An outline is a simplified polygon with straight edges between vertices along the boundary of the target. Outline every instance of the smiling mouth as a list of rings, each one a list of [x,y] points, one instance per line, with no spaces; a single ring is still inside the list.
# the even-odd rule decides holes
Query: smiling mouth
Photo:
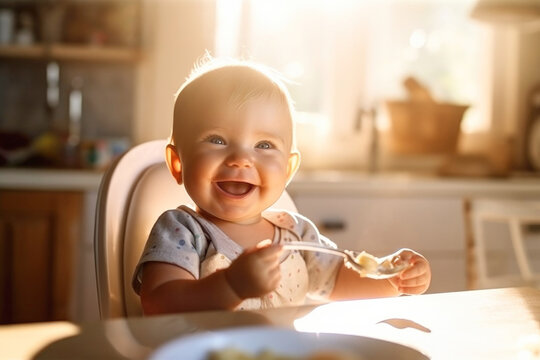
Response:
[[[256,186],[249,183],[244,182],[230,181],[224,181],[222,182],[217,182],[217,186],[224,192],[231,195],[238,196],[242,196],[248,194]]]

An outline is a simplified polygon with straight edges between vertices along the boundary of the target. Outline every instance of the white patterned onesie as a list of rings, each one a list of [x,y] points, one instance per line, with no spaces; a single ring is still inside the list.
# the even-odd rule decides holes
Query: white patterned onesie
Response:
[[[165,211],[154,224],[134,274],[132,284],[135,291],[140,292],[142,265],[147,262],[163,262],[176,265],[191,273],[198,280],[220,269],[228,267],[235,258],[242,252],[243,248],[232,240],[214,224],[208,221],[186,206],[181,206],[177,209]],[[316,252],[292,250],[284,251],[280,266],[282,275],[282,279],[276,290],[262,297],[245,299],[236,309],[257,309],[304,304],[306,299],[323,300],[327,299],[333,289],[338,270],[343,262],[341,257]],[[275,229],[273,243],[285,243],[291,241],[300,241],[320,243],[335,248],[335,244],[320,234],[312,222],[301,215],[281,210],[270,210],[263,213],[263,217],[273,224]]]

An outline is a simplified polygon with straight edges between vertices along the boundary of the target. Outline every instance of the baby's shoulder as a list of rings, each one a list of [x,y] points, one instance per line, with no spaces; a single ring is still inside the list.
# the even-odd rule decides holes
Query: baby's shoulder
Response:
[[[165,210],[160,216],[160,218],[168,218],[173,219],[177,221],[184,221],[189,219],[193,217],[185,206],[179,206],[179,207],[172,209]]]
[[[201,231],[200,220],[195,212],[185,206],[179,206],[178,208],[172,209],[167,210],[161,214],[156,223],[157,226],[165,228],[175,228],[179,227],[192,231]]]

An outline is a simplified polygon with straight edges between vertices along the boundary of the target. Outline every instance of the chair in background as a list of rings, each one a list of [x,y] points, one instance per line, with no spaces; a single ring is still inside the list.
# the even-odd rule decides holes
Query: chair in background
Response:
[[[109,167],[102,179],[97,200],[94,245],[99,310],[102,319],[118,317],[137,316],[142,314],[139,296],[131,289],[131,278],[151,228],[161,213],[168,209],[175,208],[181,204],[193,204],[183,187],[177,184],[169,172],[165,160],[166,140],[156,140],[141,144],[131,149]],[[273,207],[295,210],[294,202],[285,191]]]
[[[470,203],[469,213],[472,229],[476,278],[475,288],[485,288],[521,285],[536,285],[540,280],[540,273],[535,273],[531,264],[530,258],[527,253],[527,247],[525,243],[525,225],[540,225],[540,202],[527,200],[493,199],[472,199]],[[489,256],[490,238],[486,233],[486,223],[505,223],[509,230],[511,244],[509,244],[515,257],[519,274],[490,274],[489,267]]]

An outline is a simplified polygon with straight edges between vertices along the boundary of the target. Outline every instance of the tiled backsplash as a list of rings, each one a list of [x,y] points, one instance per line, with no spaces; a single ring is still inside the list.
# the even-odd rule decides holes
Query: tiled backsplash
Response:
[[[22,132],[29,135],[35,135],[47,129],[46,110],[46,98],[45,63],[29,61],[24,63],[18,60],[0,61],[0,130],[5,131],[13,131]]]
[[[131,137],[131,126],[134,113],[135,67],[121,63],[117,64],[74,62],[60,62],[60,95],[58,107],[54,111],[50,120],[47,113],[46,98],[46,61],[26,60],[0,60],[0,131],[17,131],[33,137],[49,129],[65,132],[68,127],[68,101],[72,80],[78,76],[83,80],[82,91],[82,124],[81,135],[82,139],[91,139],[105,137]]]

